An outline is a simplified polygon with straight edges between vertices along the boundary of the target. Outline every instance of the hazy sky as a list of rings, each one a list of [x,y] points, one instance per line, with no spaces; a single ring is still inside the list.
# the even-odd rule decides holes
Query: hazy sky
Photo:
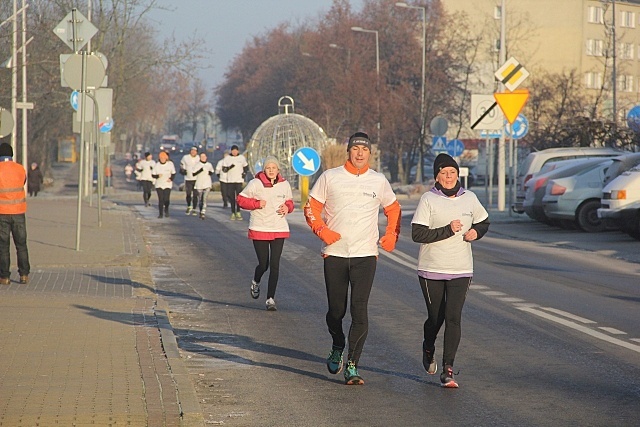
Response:
[[[333,0],[159,0],[159,4],[170,8],[174,11],[154,10],[147,16],[157,23],[157,28],[165,35],[169,35],[173,32],[178,40],[189,38],[195,31],[198,37],[206,41],[210,55],[207,65],[213,67],[198,73],[208,87],[213,87],[223,82],[223,76],[231,62],[242,50],[246,44],[254,36],[264,35],[269,30],[284,22],[290,22],[294,27],[311,19],[315,20],[329,10]],[[350,0],[354,12],[360,11],[364,0]]]

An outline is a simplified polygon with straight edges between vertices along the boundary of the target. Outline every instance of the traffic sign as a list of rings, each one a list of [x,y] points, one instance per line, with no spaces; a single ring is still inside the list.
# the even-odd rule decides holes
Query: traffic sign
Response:
[[[292,166],[295,172],[303,176],[310,176],[314,174],[319,170],[321,162],[320,160],[320,156],[316,150],[310,147],[302,147],[295,151],[292,160]]]
[[[494,75],[498,81],[502,82],[509,91],[513,91],[529,76],[529,72],[512,56],[510,59],[506,61]]]
[[[113,128],[114,124],[113,118],[107,118],[106,120],[99,122],[99,131],[102,133],[106,133],[110,132]]]
[[[525,89],[511,92],[499,93],[494,93],[494,97],[504,114],[507,121],[512,125],[529,98],[529,91]]]
[[[505,132],[507,136],[511,136],[514,139],[520,139],[524,137],[528,132],[529,125],[528,121],[524,115],[519,114],[513,124],[507,124],[505,127]]]
[[[482,130],[479,135],[483,138],[500,138],[502,135],[502,130]]]
[[[444,118],[440,116],[436,116],[431,120],[430,125],[430,129],[432,133],[437,136],[442,136],[447,132],[448,126],[448,121]]]
[[[5,109],[0,107],[0,138],[4,137],[12,133],[14,125],[14,121],[11,112]]]
[[[75,90],[91,89],[95,89],[101,86],[106,74],[102,60],[95,55],[73,54],[67,60],[64,65],[63,77],[68,86]],[[82,64],[83,60],[83,56],[86,57],[86,75],[85,88],[81,87],[83,75],[83,69]]]
[[[463,152],[465,148],[464,143],[460,140],[456,139],[448,141],[447,146],[446,146],[448,154],[453,157],[457,157],[461,155]]]
[[[434,136],[432,140],[432,146],[431,148],[433,153],[447,152],[446,141],[446,137],[444,136]]]
[[[70,48],[76,52],[82,49],[99,30],[76,9],[72,9],[72,11],[54,28],[53,32]]]
[[[640,133],[640,106],[636,106],[629,110],[629,111],[626,118],[628,127],[632,129],[635,133],[636,132]]]
[[[496,102],[493,95],[489,95],[471,94],[471,113],[470,122],[475,125],[471,128],[475,130],[495,130],[502,129],[504,118],[502,113],[499,108],[495,108]]]
[[[70,103],[73,109],[76,111],[78,110],[79,102],[79,92],[75,90],[71,93],[70,98]]]

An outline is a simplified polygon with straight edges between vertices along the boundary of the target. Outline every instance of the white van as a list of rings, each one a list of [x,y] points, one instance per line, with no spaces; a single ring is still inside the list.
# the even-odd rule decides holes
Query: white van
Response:
[[[601,207],[597,212],[599,217],[609,224],[617,227],[636,239],[640,240],[640,167],[637,166],[621,174],[606,185],[603,189],[601,203]]]
[[[526,158],[519,170],[518,176],[516,180],[516,200],[511,209],[517,213],[524,213],[523,204],[525,196],[525,183],[547,163],[584,157],[612,157],[617,156],[623,153],[622,151],[606,147],[566,147],[562,148],[552,148],[540,151],[530,153]]]

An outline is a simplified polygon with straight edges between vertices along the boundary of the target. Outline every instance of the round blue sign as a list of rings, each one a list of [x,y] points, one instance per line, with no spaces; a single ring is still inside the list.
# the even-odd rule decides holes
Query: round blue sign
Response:
[[[106,133],[110,132],[113,128],[114,124],[114,122],[112,118],[108,118],[107,120],[99,123],[99,129],[101,133]]]
[[[78,110],[79,100],[79,92],[74,90],[71,94],[70,97],[70,103],[73,109],[76,111]]]
[[[463,152],[465,148],[464,144],[461,140],[455,139],[449,141],[446,146],[447,148],[447,152],[450,156],[455,157],[456,157],[460,156]]]
[[[628,127],[632,129],[635,132],[640,133],[640,106],[635,106],[628,112],[627,117],[627,123]]]
[[[319,170],[321,162],[320,160],[320,156],[316,150],[310,147],[302,147],[297,150],[294,153],[291,161],[294,171],[300,175],[305,176],[310,176],[314,174]]]
[[[529,125],[528,121],[524,115],[519,114],[516,119],[512,125],[506,123],[505,130],[507,136],[511,136],[514,139],[519,139],[525,136],[528,132]]]

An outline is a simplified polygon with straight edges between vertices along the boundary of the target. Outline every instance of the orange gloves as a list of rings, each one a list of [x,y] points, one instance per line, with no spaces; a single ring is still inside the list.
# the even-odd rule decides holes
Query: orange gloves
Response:
[[[307,223],[311,228],[312,230],[325,244],[330,245],[341,239],[341,235],[333,230],[329,229],[321,217],[321,213],[324,205],[310,196],[304,208],[304,215]]]
[[[380,246],[386,251],[390,252],[394,250],[400,232],[401,216],[401,207],[397,200],[395,202],[383,209],[388,221],[385,234],[379,241]]]
[[[320,238],[322,241],[328,245],[330,245],[336,242],[341,239],[341,235],[338,233],[332,230],[327,227],[323,227],[316,233]]]

